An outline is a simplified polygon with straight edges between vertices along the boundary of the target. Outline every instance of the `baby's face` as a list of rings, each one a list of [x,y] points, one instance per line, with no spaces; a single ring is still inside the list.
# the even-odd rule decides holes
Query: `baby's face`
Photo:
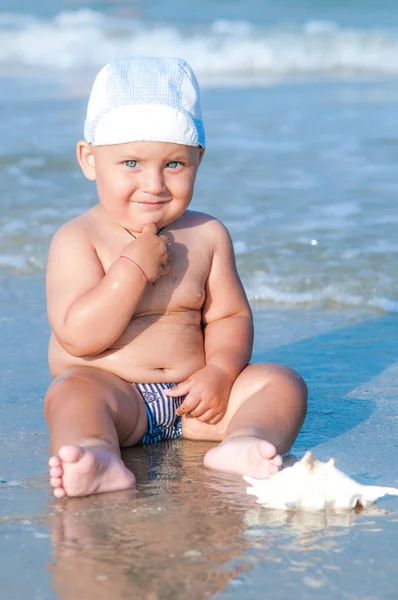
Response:
[[[171,143],[155,142],[132,142],[118,145],[90,147],[95,171],[95,176],[100,204],[114,222],[135,232],[140,232],[147,223],[155,223],[159,229],[174,221],[185,211],[191,202],[197,170],[203,155],[204,149]]]

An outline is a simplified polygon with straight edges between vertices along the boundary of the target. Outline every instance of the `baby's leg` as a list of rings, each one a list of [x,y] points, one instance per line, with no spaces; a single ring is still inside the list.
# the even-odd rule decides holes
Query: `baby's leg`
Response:
[[[58,498],[65,496],[83,496],[96,493],[131,488],[135,483],[135,477],[124,465],[120,457],[120,446],[128,446],[139,442],[146,430],[147,420],[144,401],[138,391],[131,384],[108,372],[93,367],[74,367],[57,377],[51,385],[45,399],[45,414],[50,432],[51,446],[53,454],[49,462],[51,484],[54,488],[54,495]]]
[[[249,364],[238,377],[232,389],[227,412],[223,419],[216,426],[202,423],[196,419],[183,419],[183,436],[190,439],[213,440],[222,440],[221,444],[207,452],[204,458],[204,466],[221,471],[250,475],[261,479],[278,471],[282,461],[280,455],[290,449],[296,438],[305,418],[307,403],[307,388],[301,377],[293,370],[280,365],[269,363],[261,364]]]

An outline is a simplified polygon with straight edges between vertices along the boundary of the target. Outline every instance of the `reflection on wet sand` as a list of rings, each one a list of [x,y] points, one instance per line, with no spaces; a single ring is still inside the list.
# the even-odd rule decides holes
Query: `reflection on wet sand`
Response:
[[[252,539],[253,546],[262,545],[265,534],[274,540],[280,549],[282,545],[285,551],[291,552],[291,556],[302,552],[319,550],[326,551],[337,551],[341,545],[340,538],[347,535],[352,527],[358,524],[359,520],[364,526],[365,514],[368,520],[385,514],[376,507],[365,510],[343,510],[338,512],[320,511],[316,512],[304,511],[288,511],[264,509],[259,508],[246,511],[244,519],[247,526],[246,535]]]
[[[137,598],[149,600],[160,598],[206,598],[224,589],[228,582],[249,566],[245,564],[228,564],[229,560],[239,558],[250,544],[243,535],[245,529],[244,510],[237,510],[218,492],[206,487],[206,479],[210,476],[201,466],[205,445],[178,441],[165,443],[146,449],[138,447],[125,454],[125,463],[134,470],[140,489],[136,491],[121,492],[59,502],[51,514],[53,553],[50,569],[53,577],[53,588],[62,600]]]
[[[53,588],[61,600],[111,599],[136,598],[147,600],[189,598],[194,600],[212,597],[221,592],[244,571],[250,570],[256,562],[276,563],[282,552],[290,557],[286,569],[297,570],[297,559],[306,550],[338,550],[340,536],[345,535],[358,518],[356,512],[328,513],[285,512],[262,509],[245,492],[246,485],[241,478],[207,471],[202,466],[202,456],[211,444],[185,441],[172,441],[146,448],[138,447],[130,450],[123,455],[126,463],[136,475],[140,489],[56,502],[50,516],[53,547],[52,561],[49,567],[53,578]],[[373,513],[366,511],[367,518]]]

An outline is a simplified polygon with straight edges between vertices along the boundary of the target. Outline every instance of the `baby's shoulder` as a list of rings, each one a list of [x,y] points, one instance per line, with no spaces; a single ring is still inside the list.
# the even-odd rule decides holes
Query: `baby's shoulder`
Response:
[[[61,226],[58,229],[53,236],[51,246],[73,245],[85,243],[89,245],[91,244],[92,232],[91,234],[92,227],[91,220],[89,216],[89,211],[68,221]]]
[[[188,210],[184,214],[184,218],[179,226],[187,233],[186,237],[194,243],[200,243],[203,247],[208,249],[211,254],[218,253],[231,253],[232,245],[231,237],[227,228],[220,220],[206,213]]]
[[[218,219],[206,213],[192,210],[187,210],[184,214],[179,223],[179,227],[189,230],[191,235],[196,233],[199,236],[207,236],[212,240],[214,235],[225,237],[229,237],[228,231],[225,225]]]

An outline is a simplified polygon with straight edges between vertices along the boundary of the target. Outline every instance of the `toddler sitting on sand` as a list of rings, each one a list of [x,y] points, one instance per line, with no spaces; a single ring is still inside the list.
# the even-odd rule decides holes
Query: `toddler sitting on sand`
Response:
[[[47,304],[52,333],[49,349],[49,366],[54,379],[45,398],[45,413],[51,436],[50,480],[56,497],[79,496],[134,487],[134,475],[122,462],[119,448],[177,438],[222,442],[204,455],[204,465],[211,469],[263,478],[278,471],[282,461],[280,454],[289,450],[299,432],[306,413],[307,388],[300,376],[287,367],[270,363],[251,363],[253,328],[251,311],[236,269],[232,242],[226,229],[215,217],[189,210],[197,172],[206,147],[197,80],[186,62],[176,58],[132,57],[116,60],[103,68],[95,80],[90,97],[83,140],[77,143],[77,157],[85,177],[96,182],[99,204],[61,227],[52,240],[47,269]]]

